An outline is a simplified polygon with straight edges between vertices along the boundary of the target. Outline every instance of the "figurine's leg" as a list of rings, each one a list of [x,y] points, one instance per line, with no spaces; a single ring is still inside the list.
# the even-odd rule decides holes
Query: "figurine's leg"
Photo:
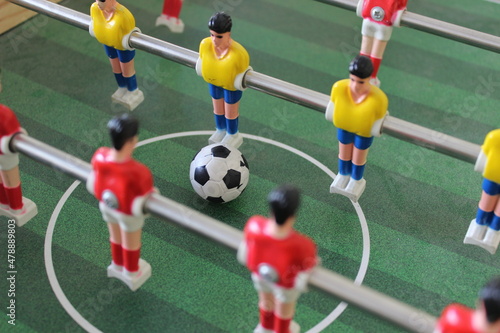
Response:
[[[260,321],[259,325],[255,331],[255,333],[259,332],[267,332],[266,331],[274,332],[274,323],[275,319],[274,310],[274,296],[272,292],[263,292],[261,291],[258,293],[259,297],[259,315]]]
[[[124,265],[126,273],[130,275],[137,274],[139,267],[139,263],[141,244],[142,229],[129,232],[121,229],[122,244]]]
[[[364,55],[365,56],[370,57],[372,50],[373,43],[374,39],[373,36],[367,36],[363,35],[362,38],[362,42],[360,51],[360,55]]]
[[[110,244],[112,260],[110,267],[108,267],[108,271],[112,270],[116,272],[121,272],[123,269],[123,253],[121,235],[121,231],[118,223],[114,223],[108,222],[108,228],[110,235]]]
[[[335,178],[330,187],[330,192],[335,194],[335,189],[344,189],[348,183],[351,175],[352,169],[352,156],[353,142],[354,138],[353,134],[338,128],[337,133],[337,138],[339,141],[338,148],[339,146],[338,163],[338,173]]]
[[[485,234],[484,239],[485,249],[489,251],[493,255],[496,251],[500,242],[500,201],[498,200],[500,196],[496,194],[495,198],[496,198],[495,208],[492,220]]]
[[[124,51],[118,51],[118,54],[120,63],[120,67],[127,86],[127,92],[122,96],[123,102],[131,111],[137,107],[144,99],[143,92],[138,88],[135,69],[135,61],[134,63],[135,50],[128,50]]]
[[[378,74],[378,73],[385,49],[387,45],[387,41],[375,39],[373,44],[372,51],[370,55],[370,58],[372,61],[374,69],[372,74],[371,76],[372,78],[376,78]]]
[[[17,214],[17,213],[21,213],[23,206],[22,193],[20,175],[18,166],[16,166],[9,170],[2,170],[2,181],[5,192],[9,205],[10,210]]]
[[[164,4],[162,14],[157,18],[156,22],[156,26],[163,25],[167,26],[171,32],[178,33],[182,33],[184,29],[184,25],[183,21],[179,18],[180,14],[182,8],[183,0],[164,0]]]
[[[478,210],[477,208],[476,218],[472,220],[470,224],[464,240],[464,244],[472,244],[484,247],[484,243],[485,237],[490,225],[491,225],[494,217],[494,211],[497,204],[498,196],[498,186],[496,183],[492,182],[487,179],[483,179],[482,188],[482,193],[481,198],[478,204]]]
[[[287,333],[292,332],[291,325],[292,321],[295,311],[296,302],[286,302],[286,303],[276,300],[275,321],[274,328],[276,333]],[[297,327],[298,325],[294,322],[294,331],[297,331]]]
[[[238,148],[242,145],[243,139],[239,131],[238,123],[239,117],[239,102],[243,93],[239,90],[233,91],[224,90],[224,114],[226,119],[226,123],[227,133],[222,142],[223,143]]]
[[[125,94],[127,86],[127,82],[123,76],[122,71],[118,57],[117,50],[112,47],[106,46],[108,45],[103,45],[106,53],[110,61],[111,66],[118,86],[119,87],[112,96],[113,100],[122,98],[121,97]]]
[[[3,171],[0,171],[0,209],[7,210],[9,209],[9,202],[5,188],[3,182],[2,177]]]
[[[220,143],[223,139],[225,137],[227,128],[224,108],[223,89],[219,87],[209,84],[209,92],[212,98],[213,110],[216,130],[213,135],[209,139],[209,144]]]

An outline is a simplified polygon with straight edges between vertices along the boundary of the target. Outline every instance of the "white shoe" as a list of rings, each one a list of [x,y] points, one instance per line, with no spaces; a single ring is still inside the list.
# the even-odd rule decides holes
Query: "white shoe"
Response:
[[[123,266],[116,265],[113,261],[107,268],[107,276],[110,278],[116,278],[121,279],[122,274],[123,270]]]
[[[255,329],[254,329],[253,333],[274,333],[274,330],[264,329],[266,328],[262,327],[260,323],[259,323]]]
[[[121,100],[123,96],[127,91],[127,88],[125,87],[119,87],[111,97],[112,97],[112,100]]]
[[[232,135],[227,133],[221,142],[223,144],[231,146],[237,149],[240,147],[243,142],[243,138],[241,134],[238,131],[237,133]]]
[[[149,263],[142,259],[139,259],[139,268],[138,272],[129,272],[125,269],[123,269],[121,276],[119,279],[123,281],[132,291],[136,291],[151,275],[151,267]]]
[[[133,111],[138,105],[144,101],[144,96],[143,92],[139,89],[137,89],[133,91],[126,91],[121,97],[115,98],[112,97],[113,102],[120,104],[126,107],[131,111]]]
[[[380,81],[378,78],[379,77],[374,77],[376,78],[370,78],[370,82],[371,84],[376,86],[379,87],[380,87],[381,82]]]
[[[28,198],[23,197],[22,200],[23,204],[23,208],[19,210],[9,210],[5,215],[16,220],[16,224],[18,227],[22,226],[35,216],[36,216],[38,212],[36,204]]]
[[[345,175],[337,174],[334,179],[330,187],[330,193],[335,193],[333,188],[342,189],[343,191],[347,185],[350,179],[350,177],[349,175]]]
[[[495,230],[490,228],[488,228],[484,237],[484,239],[481,247],[482,247],[492,254],[496,254],[495,253],[500,242],[500,231]]]
[[[289,328],[290,333],[300,333],[300,327],[298,323],[294,321],[291,321]]]
[[[465,244],[469,244],[474,245],[481,246],[484,237],[488,228],[486,225],[481,225],[476,222],[476,219],[473,219],[470,224],[467,232],[463,242]]]
[[[217,129],[210,137],[208,140],[209,144],[219,143],[223,140],[226,135],[226,130],[221,130]]]
[[[156,26],[164,25],[164,26],[168,27],[171,32],[174,33],[182,33],[184,30],[184,24],[182,20],[178,18],[173,17],[169,17],[165,15],[162,15],[157,18],[156,22]]]

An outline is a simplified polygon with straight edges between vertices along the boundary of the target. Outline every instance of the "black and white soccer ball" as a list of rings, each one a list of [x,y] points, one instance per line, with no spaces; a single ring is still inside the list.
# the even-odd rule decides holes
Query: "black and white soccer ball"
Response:
[[[193,188],[202,198],[212,202],[224,203],[236,199],[245,189],[249,180],[249,169],[247,161],[240,151],[232,146],[215,143],[207,146],[203,148],[196,154],[191,163],[190,168],[190,178]]]

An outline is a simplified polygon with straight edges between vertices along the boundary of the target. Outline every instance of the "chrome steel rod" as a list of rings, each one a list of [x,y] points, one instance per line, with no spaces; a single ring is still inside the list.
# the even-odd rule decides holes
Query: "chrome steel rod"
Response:
[[[500,37],[478,31],[453,24],[428,17],[407,11],[402,16],[401,21],[401,25],[450,39],[466,44],[498,53],[500,53]],[[352,11],[356,11],[358,0],[315,0],[321,2]]]
[[[479,155],[480,147],[456,138],[389,116],[384,125],[384,132],[404,141],[410,142],[465,161],[474,163],[475,159]],[[282,99],[319,111],[324,112],[328,102],[329,96],[250,70],[245,77],[243,85]],[[185,65],[194,68],[198,57],[198,53],[144,34],[136,32],[132,34],[130,42],[133,47]],[[43,0],[7,0],[11,2],[87,30],[90,23],[90,17],[60,5]],[[334,2],[344,8],[350,9],[355,8],[355,2],[346,0],[320,0],[326,2]]]
[[[413,332],[433,332],[436,319],[428,314],[399,301],[367,287],[357,285],[352,281],[340,275],[317,266],[311,276],[310,284],[331,294],[353,305],[360,307],[403,327]],[[146,202],[144,210],[164,220],[171,221],[181,226],[201,234],[234,250],[238,248],[243,236],[241,231],[203,214],[195,210],[155,193]],[[24,134],[19,134],[14,136],[10,144],[13,150],[24,154],[37,161],[52,167],[85,183],[91,171],[90,164]]]

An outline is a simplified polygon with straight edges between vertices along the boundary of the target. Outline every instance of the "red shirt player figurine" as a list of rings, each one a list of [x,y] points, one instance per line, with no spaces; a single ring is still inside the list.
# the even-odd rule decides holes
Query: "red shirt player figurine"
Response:
[[[161,15],[157,18],[156,22],[156,26],[164,25],[168,27],[172,33],[182,33],[184,30],[184,25],[183,21],[179,18],[183,3],[184,0],[164,0],[163,10]]]
[[[17,226],[22,226],[37,214],[37,205],[30,200],[22,196],[21,182],[19,168],[19,155],[11,150],[10,143],[14,135],[23,131],[14,112],[5,105],[0,104],[0,214],[16,220]]]
[[[120,279],[133,291],[137,290],[151,275],[151,266],[147,262],[140,258],[141,234],[145,218],[143,208],[145,201],[154,190],[152,174],[146,166],[134,160],[131,156],[138,141],[138,121],[126,114],[109,120],[108,127],[112,142],[113,148],[102,147],[97,150],[92,159],[92,165],[93,171],[87,182],[87,188],[99,201],[99,207],[109,228],[112,261],[107,270],[108,276]]]
[[[500,333],[500,278],[496,277],[490,281],[487,285],[482,288],[480,292],[476,310],[471,309],[459,304],[452,304],[446,307],[438,321],[435,333]]]
[[[249,219],[244,230],[244,239],[238,251],[238,260],[247,266],[251,272],[253,281],[259,297],[260,322],[253,333],[293,333],[301,331],[299,325],[291,320],[294,315],[296,302],[301,293],[305,291],[309,275],[318,261],[316,251],[316,246],[311,239],[295,231],[293,227],[300,199],[299,191],[295,187],[288,185],[284,185],[269,193],[268,200],[272,216],[268,218],[261,216],[254,216]]]
[[[372,84],[380,87],[380,82],[377,78],[378,71],[387,43],[391,37],[393,26],[400,26],[401,17],[406,8],[408,0],[359,0],[357,8],[357,15],[363,18],[362,31],[362,42],[360,54],[370,57],[374,66],[374,70],[372,74]]]

